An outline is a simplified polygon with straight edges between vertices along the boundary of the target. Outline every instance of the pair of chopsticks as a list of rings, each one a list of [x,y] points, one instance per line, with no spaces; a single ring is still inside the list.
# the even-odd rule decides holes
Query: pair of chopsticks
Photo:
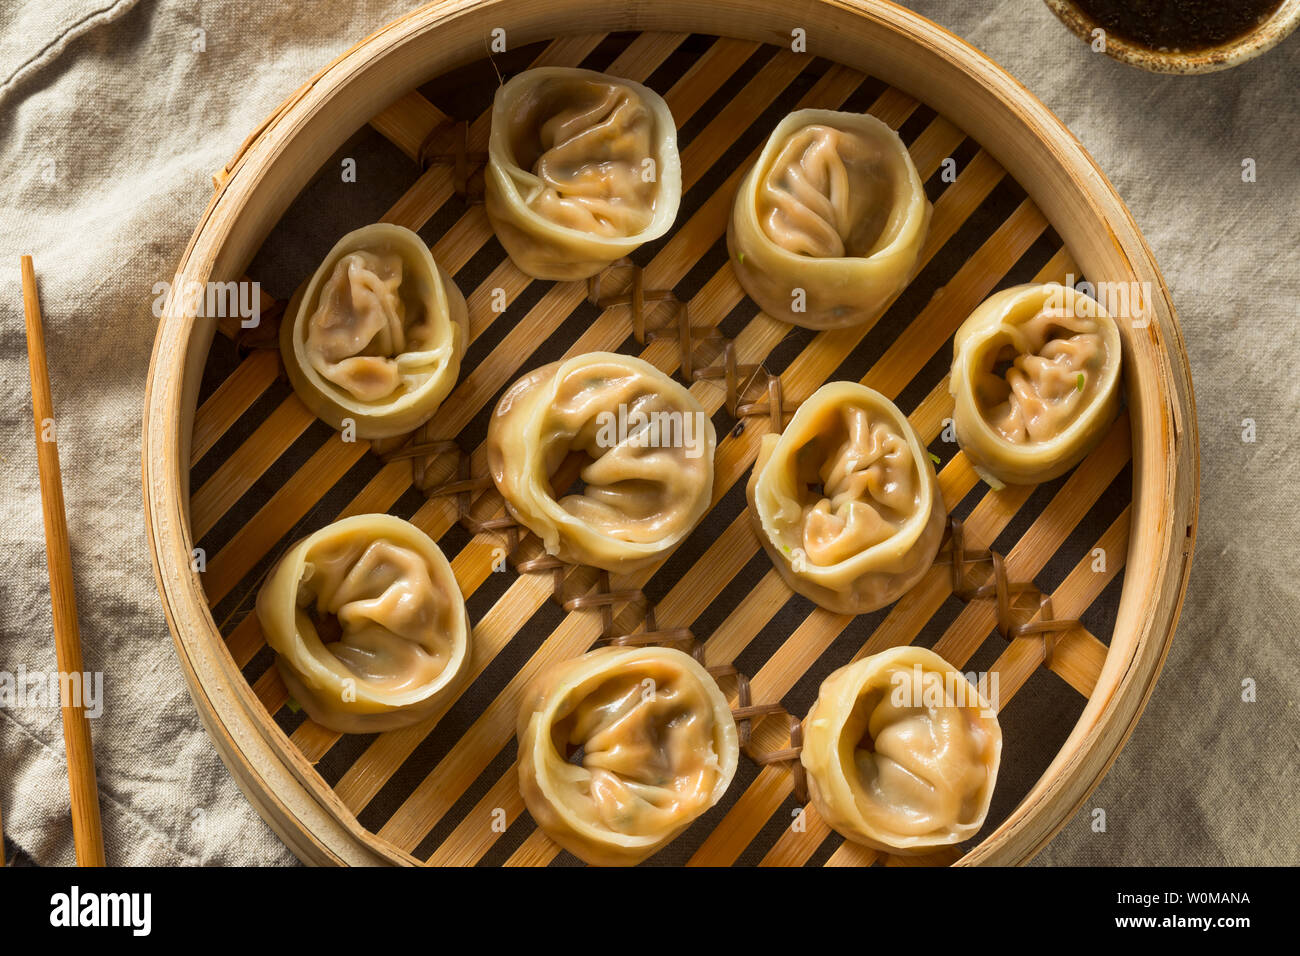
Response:
[[[53,427],[54,417],[45,344],[35,273],[31,256],[22,256],[21,271],[36,439],[57,663],[60,674],[82,673],[84,669],[77,617],[69,541],[57,444]],[[67,761],[74,842],[78,866],[105,866],[105,859],[90,727],[84,708],[84,699],[62,701],[61,712]],[[3,862],[3,840],[0,836],[0,866]]]

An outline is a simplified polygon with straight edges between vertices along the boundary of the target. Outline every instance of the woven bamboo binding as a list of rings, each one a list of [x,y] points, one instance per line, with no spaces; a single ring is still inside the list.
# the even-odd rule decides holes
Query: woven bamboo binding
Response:
[[[470,297],[476,340],[495,322],[510,321],[509,331],[462,379],[438,416],[447,431],[425,430],[406,458],[357,474],[368,447],[322,437],[296,399],[278,384],[274,351],[255,348],[201,399],[186,454],[197,466],[187,526],[196,543],[211,546],[202,586],[224,624],[224,655],[252,685],[227,684],[219,697],[277,716],[251,736],[223,742],[221,729],[240,721],[224,703],[214,732],[249,794],[304,858],[396,861],[545,863],[556,853],[524,814],[508,759],[517,690],[537,667],[609,639],[639,640],[645,630],[683,637],[757,552],[744,514],[719,529],[692,571],[657,589],[653,608],[600,595],[645,593],[646,579],[602,581],[591,569],[546,567],[535,541],[521,537],[512,558],[520,574],[479,620],[473,705],[411,730],[349,742],[293,717],[244,598],[296,526],[313,526],[345,513],[390,509],[408,487],[453,489],[427,499],[411,518],[438,539],[458,525],[453,567],[471,600],[489,574],[506,525],[474,531],[478,522],[509,521],[495,492],[482,482],[482,448],[445,446],[503,385],[531,366],[527,353],[590,293],[606,306],[572,345],[579,351],[616,348],[636,325],[627,307],[609,301],[634,292],[626,265],[584,291],[560,283],[506,321],[485,309],[485,296],[499,286],[513,302],[529,284],[503,262]],[[789,595],[773,570],[746,585],[745,600],[708,626],[701,654],[716,669],[745,658],[750,702],[736,701],[760,758],[792,749],[788,723],[745,710],[789,697],[801,713],[812,699],[795,684],[821,661],[852,628],[856,656],[910,641],[938,614],[936,651],[961,667],[996,629],[1010,639],[989,667],[1001,674],[1004,701],[1043,670],[1045,640],[1025,625],[1037,623],[1052,633],[1050,670],[1091,703],[1090,729],[1111,704],[1106,647],[1085,628],[1055,629],[1081,616],[1124,567],[1134,507],[1110,505],[1100,525],[1088,517],[1137,447],[1151,472],[1152,407],[1141,397],[1136,418],[1124,415],[1101,446],[1068,479],[1044,493],[1019,488],[980,495],[969,463],[958,453],[939,469],[944,499],[963,516],[956,562],[948,557],[882,618],[844,619],[815,610],[786,625],[786,642],[753,656]],[[643,291],[673,289],[719,237],[744,151],[730,152],[737,135],[798,79],[788,105],[867,109],[905,131],[914,160],[927,180],[956,153],[960,172],[938,195],[925,261],[950,259],[953,236],[978,234],[931,302],[915,300],[901,330],[852,374],[894,399],[925,368],[962,316],[1012,271],[1042,282],[1085,270],[1054,238],[1034,202],[1005,198],[1011,183],[997,163],[949,122],[919,109],[915,100],[840,66],[738,40],[712,40],[665,95],[683,128],[730,75],[748,72],[682,151],[688,188],[716,165],[711,194],[645,266]],[[794,396],[806,396],[855,353],[867,330],[823,334],[805,342],[760,314],[732,324],[728,337],[699,336],[687,369],[705,408],[742,411],[732,432],[719,431],[717,500],[745,476],[760,437]],[[738,775],[710,832],[684,835],[671,850],[695,863],[866,863],[876,858],[830,835],[811,807],[798,807],[802,826],[773,829],[796,784],[786,765],[774,762]],[[434,257],[456,275],[491,235],[480,207],[456,199],[455,146],[430,134],[448,118],[413,91],[376,114],[371,124],[414,160],[428,141],[429,166],[384,218],[417,228],[449,201],[465,210],[434,246]],[[726,263],[677,309],[671,300],[647,301],[643,357],[666,371],[683,368],[674,329],[718,325],[743,299]],[[807,16],[847,62],[869,38],[875,62],[892,70],[924,59],[911,39],[904,60],[891,50],[890,30],[915,29],[911,15],[891,8],[854,31],[833,28],[838,12],[819,4]],[[182,592],[176,588],[158,490],[150,483],[151,531],[186,666],[213,680]],[[1014,813],[1009,837],[996,835],[967,855],[971,859],[1020,859],[1045,837],[1038,820],[1062,820],[1071,807],[1034,804]],[[1092,572],[1086,559],[1053,575],[1052,606],[1035,614],[1033,595],[1012,586],[1033,581],[1077,529],[1089,537],[1061,553],[1095,544],[1113,557],[1103,574]],[[562,576],[569,610],[528,643],[520,673],[480,690],[492,661],[527,635],[519,630],[555,592]],[[646,32],[623,43],[607,71],[644,80],[684,41],[684,34]],[[951,408],[942,380],[903,403],[923,441],[935,441]],[[1090,238],[1077,215],[1066,219],[1090,263],[1103,262],[1116,236],[1136,263],[1127,222],[1113,219]],[[579,65],[600,44],[600,36],[574,36],[540,47],[534,62]],[[1176,355],[1176,329],[1166,315],[1150,334],[1170,338],[1153,352],[1138,341],[1131,374],[1145,381],[1153,357]],[[261,147],[251,139],[245,155],[230,164],[218,198],[238,192]],[[781,29],[779,5],[747,4],[744,30]],[[475,193],[472,153],[487,142],[482,116],[468,125],[465,192]],[[157,472],[160,416],[155,398],[146,425],[146,473]],[[1010,618],[1000,615],[992,546],[1007,531],[1003,561]],[[1039,192],[1055,216],[1071,201],[1071,186]],[[308,109],[316,94],[307,88],[267,125]],[[1174,437],[1189,435],[1191,412],[1175,400]],[[942,609],[947,596],[983,590],[955,615]],[[287,478],[275,491],[257,482],[273,462]],[[616,22],[623,13],[592,6],[583,22]],[[376,816],[375,809],[403,778],[400,805]],[[255,514],[235,529],[226,517],[237,503]],[[496,810],[511,823],[507,836],[484,826]],[[246,772],[239,762],[260,749],[264,737],[269,754]],[[160,350],[186,327],[163,322]],[[456,28],[438,35],[436,51],[456,47]],[[1147,616],[1161,632],[1172,625],[1167,609]],[[1142,538],[1159,524],[1148,520],[1133,525]],[[1125,634],[1123,663],[1140,647]],[[936,85],[926,98],[957,103]],[[982,77],[961,95],[1002,81]],[[295,793],[309,794],[322,810],[305,807]],[[308,84],[330,87],[329,68]],[[734,402],[727,369],[744,394]],[[735,18],[720,9],[696,20]],[[962,124],[989,131],[973,113]],[[1127,672],[1150,680],[1146,664]],[[1078,148],[1062,138],[1057,155]],[[1058,768],[1043,780],[1068,780]],[[937,33],[924,42],[952,45]]]
[[[703,660],[703,646],[686,628],[660,634],[653,624],[653,612],[640,588],[610,590],[608,574],[588,570],[584,575],[547,555],[516,556],[527,533],[506,514],[478,518],[472,510],[476,494],[491,488],[490,478],[471,474],[471,456],[454,441],[434,438],[436,420],[410,436],[371,446],[386,461],[409,461],[412,483],[430,497],[449,496],[456,502],[456,520],[473,534],[502,534],[508,542],[507,551],[519,573],[541,572],[550,576],[553,597],[566,611],[595,610],[600,614],[602,641],[625,642],[630,639],[683,644]],[[676,350],[679,374],[689,382],[707,380],[723,386],[723,406],[739,420],[755,414],[767,417],[770,429],[778,432],[794,406],[785,403],[781,377],[769,374],[761,362],[742,363],[738,360],[735,341],[722,335],[716,327],[692,325],[689,303],[679,299],[672,290],[647,288],[642,267],[622,260],[587,282],[587,300],[600,308],[622,312],[636,342],[646,347],[660,340]],[[790,718],[786,726],[793,739],[759,749],[753,740],[752,721],[785,710],[778,704],[754,705],[750,680],[728,663],[709,667],[716,677],[736,677],[737,712],[746,753],[759,764],[787,764],[796,768],[789,787],[802,802],[802,769],[798,762],[797,720]],[[984,559],[993,565],[994,582],[954,588],[954,594],[968,599],[995,596],[1004,637],[1012,635],[1011,597],[1038,590],[1029,584],[1009,584],[1002,560],[966,553],[958,524],[953,563],[953,579]],[[466,194],[470,159],[464,147],[467,126],[439,124],[422,143],[420,158],[425,167],[445,165],[453,170],[453,194],[471,203],[475,197]],[[239,340],[245,347],[267,347],[276,341],[274,323],[284,310],[279,303],[272,304],[261,327]],[[620,604],[639,608],[650,636],[636,638],[631,620],[621,633],[615,624],[614,608]],[[438,458],[451,457],[455,479],[433,483]],[[666,306],[667,315],[656,323],[646,307]],[[606,294],[607,287],[622,278],[627,291]],[[752,401],[755,385],[767,396],[767,402]],[[445,149],[436,145],[451,132],[452,141]],[[577,582],[572,595],[566,583],[572,576]],[[594,577],[594,591],[581,594]]]
[[[726,390],[725,407],[738,420],[750,415],[768,415],[774,435],[783,429],[784,418],[798,407],[785,404],[779,375],[772,375],[760,364],[738,365],[734,344],[713,326],[697,327],[690,324],[688,305],[671,290],[645,290],[644,269],[628,260],[620,260],[588,280],[588,301],[602,308],[628,307],[635,340],[643,346],[661,337],[675,340],[681,357],[679,374],[688,380],[721,380]],[[641,589],[611,590],[608,572],[599,571],[596,592],[569,597],[566,591],[565,563],[546,555],[514,562],[518,573],[551,572],[554,583],[554,599],[567,611],[598,609],[602,620],[602,641],[617,645],[675,644],[697,657],[716,678],[736,677],[738,704],[733,713],[739,723],[742,751],[758,764],[791,763],[795,777],[793,789],[801,803],[808,800],[803,768],[798,761],[802,739],[801,723],[779,704],[752,704],[749,678],[730,664],[708,667],[701,644],[687,627],[659,631],[652,606]],[[1003,554],[986,549],[971,553],[965,547],[962,521],[949,516],[938,563],[952,567],[952,591],[961,601],[994,600],[998,633],[1008,640],[1036,635],[1042,642],[1042,663],[1050,669],[1059,634],[1083,626],[1077,619],[1055,619],[1051,595],[1030,582],[1010,582]],[[527,530],[508,515],[481,521],[470,513],[471,493],[493,486],[490,476],[470,476],[470,458],[456,442],[426,440],[427,427],[397,440],[398,448],[380,453],[384,461],[411,460],[413,485],[431,497],[448,495],[456,498],[458,521],[473,533],[500,532],[509,540],[508,554],[513,556]],[[751,720],[775,714],[785,714],[790,728],[790,746],[764,753],[752,750]],[[444,453],[456,456],[458,479],[427,488],[425,480],[431,460]],[[614,634],[613,607],[629,603],[642,607],[644,631]],[[628,292],[601,298],[602,280],[615,269],[631,273]],[[647,327],[646,303],[670,302],[672,318],[663,326]],[[694,362],[700,344],[722,347],[722,365],[697,367]],[[992,581],[974,587],[966,583],[968,569],[982,563],[990,564]],[[765,404],[743,401],[748,390],[758,381],[769,398]],[[456,155],[434,158],[456,164],[458,183],[463,183],[464,149]],[[1026,595],[1036,602],[1026,620],[1016,609]]]
[[[732,664],[708,665],[703,644],[689,628],[659,629],[653,606],[640,588],[611,589],[609,572],[595,569],[596,589],[570,595],[566,576],[575,568],[550,555],[515,557],[529,531],[508,514],[483,520],[472,513],[474,495],[494,486],[491,477],[471,475],[471,457],[456,441],[431,439],[432,422],[407,435],[370,444],[384,462],[410,461],[412,485],[431,498],[448,497],[455,501],[456,520],[472,534],[501,534],[507,541],[506,553],[518,573],[550,573],[554,600],[567,612],[592,609],[601,615],[601,643],[616,646],[665,645],[689,652],[718,680],[735,679],[737,704],[733,709],[742,752],[758,765],[786,764],[792,772],[791,790],[801,803],[809,802],[805,773],[799,759],[802,743],[802,722],[779,703],[754,704],[750,679]],[[601,309],[627,308],[634,340],[642,347],[662,338],[673,341],[679,351],[679,374],[688,381],[719,381],[725,389],[724,407],[738,420],[753,415],[767,416],[773,434],[783,430],[785,417],[798,407],[785,402],[780,376],[769,373],[761,363],[742,365],[736,359],[735,343],[713,326],[692,326],[687,303],[669,289],[646,289],[643,267],[623,258],[587,281],[587,301]],[[952,568],[952,593],[965,602],[987,599],[996,604],[996,631],[1009,641],[1030,636],[1041,638],[1043,666],[1051,667],[1053,650],[1060,634],[1083,625],[1076,619],[1055,619],[1051,596],[1032,583],[1010,581],[1004,555],[988,549],[966,550],[962,520],[949,516],[937,564]],[[455,169],[456,194],[467,203],[477,199],[465,193],[468,165],[464,148],[466,124],[457,124],[453,152],[428,152],[431,143],[447,132],[448,126],[436,127],[420,149],[421,166],[446,163]],[[784,716],[789,736],[788,745],[762,751],[754,745],[752,723],[776,714]],[[236,334],[237,344],[244,348],[275,348],[283,305],[276,302],[255,337]],[[640,630],[618,631],[613,609],[630,605],[641,609]],[[455,459],[455,479],[430,485],[433,462],[443,455]],[[628,274],[628,288],[624,293],[601,296],[606,278],[617,271]],[[670,305],[668,321],[650,326],[646,307],[653,302]],[[968,570],[988,563],[992,580],[978,585],[967,584]],[[699,353],[706,345],[721,356],[718,364],[699,366]],[[746,394],[757,384],[767,396],[767,402],[746,401]],[[1027,595],[1037,602],[1026,617],[1017,609]]]

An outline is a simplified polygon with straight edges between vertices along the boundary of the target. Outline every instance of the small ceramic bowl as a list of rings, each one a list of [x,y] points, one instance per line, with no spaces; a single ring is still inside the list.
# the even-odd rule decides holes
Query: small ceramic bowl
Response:
[[[1300,24],[1300,0],[1285,0],[1273,13],[1253,30],[1222,45],[1185,52],[1154,50],[1111,34],[1107,34],[1104,52],[1115,59],[1152,72],[1178,74],[1195,74],[1221,71],[1237,66],[1263,54],[1291,34]],[[1071,0],[1045,0],[1046,4],[1065,25],[1087,42],[1092,42],[1092,31],[1100,26]]]

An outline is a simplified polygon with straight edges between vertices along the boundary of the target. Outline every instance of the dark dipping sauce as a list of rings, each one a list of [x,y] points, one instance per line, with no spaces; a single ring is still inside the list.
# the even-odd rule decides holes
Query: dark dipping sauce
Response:
[[[1154,50],[1190,51],[1223,45],[1252,31],[1281,5],[1282,0],[1074,0],[1075,5],[1109,33]]]

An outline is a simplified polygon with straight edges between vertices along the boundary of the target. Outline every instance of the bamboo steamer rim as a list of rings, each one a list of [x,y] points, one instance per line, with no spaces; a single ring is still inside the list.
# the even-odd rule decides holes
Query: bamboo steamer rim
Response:
[[[513,47],[555,37],[554,23],[581,24],[580,33],[686,31],[788,46],[793,28],[805,29],[809,53],[861,70],[932,106],[981,144],[1028,193],[1090,275],[1151,284],[1147,328],[1124,327],[1125,384],[1133,432],[1133,525],[1125,579],[1109,653],[1087,705],[1060,751],[1016,809],[961,864],[1020,864],[1042,848],[1080,806],[1117,756],[1148,700],[1171,642],[1187,584],[1197,522],[1199,456],[1189,363],[1168,289],[1131,215],[1089,155],[1058,119],[1017,81],[972,46],[918,15],[882,0],[818,0],[793,17],[782,0],[720,0],[708,6],[671,1],[612,5],[595,0],[441,0],[401,17],[339,56],[285,100],[247,140],[215,180],[216,190],[179,264],[172,287],[238,277],[323,156],[396,97],[441,73],[484,57],[489,30],[504,28]],[[189,522],[189,454],[198,387],[216,324],[182,296],[170,296],[156,338],[144,401],[143,487],[149,543],[164,609],[195,705],[223,760],[254,806],[300,858],[310,863],[417,864],[415,857],[363,828],[263,709],[223,642],[192,564],[193,538]]]

